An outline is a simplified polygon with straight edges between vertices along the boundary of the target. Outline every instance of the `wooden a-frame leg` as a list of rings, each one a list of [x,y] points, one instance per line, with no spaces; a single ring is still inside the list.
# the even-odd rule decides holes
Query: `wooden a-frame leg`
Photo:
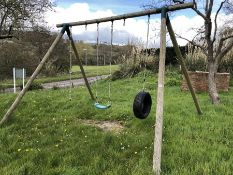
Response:
[[[201,109],[199,104],[194,90],[192,86],[191,81],[189,77],[187,69],[185,65],[184,60],[183,58],[177,42],[174,31],[173,30],[169,17],[167,17],[167,28],[171,39],[179,62],[181,66],[182,71],[186,80],[190,91],[195,105],[196,107],[196,109],[199,115],[203,114],[202,113]]]
[[[22,99],[33,82],[34,80],[41,71],[43,66],[50,56],[56,46],[59,42],[66,30],[66,26],[64,26],[61,31],[58,35],[53,43],[41,61],[32,75],[29,79],[23,90],[20,92],[11,106],[7,111],[6,113],[0,122],[0,126],[8,120],[14,111],[18,106],[20,103]]]
[[[81,61],[77,50],[75,46],[75,44],[70,31],[68,27],[67,29],[67,34],[71,42],[71,45],[73,49],[75,56],[78,61],[79,66],[84,79],[85,83],[86,86],[93,101],[95,100],[95,98],[91,90],[91,88],[86,76],[83,66]]]

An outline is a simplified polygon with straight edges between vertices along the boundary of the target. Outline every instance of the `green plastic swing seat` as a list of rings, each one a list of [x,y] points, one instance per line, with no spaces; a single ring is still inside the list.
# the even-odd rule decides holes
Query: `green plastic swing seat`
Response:
[[[111,107],[111,104],[103,105],[97,102],[93,105],[98,109],[102,109],[103,110],[107,109]]]

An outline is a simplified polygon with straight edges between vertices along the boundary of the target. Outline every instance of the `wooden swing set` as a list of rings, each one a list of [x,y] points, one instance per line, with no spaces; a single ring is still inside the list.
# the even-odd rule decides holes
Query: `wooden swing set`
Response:
[[[174,47],[177,58],[181,66],[182,71],[186,80],[194,102],[198,114],[202,114],[202,112],[193,88],[180,50],[168,15],[167,13],[173,11],[195,7],[193,3],[185,3],[183,4],[176,4],[171,6],[167,6],[160,8],[153,9],[137,12],[97,19],[83,21],[58,24],[57,25],[58,28],[62,28],[60,32],[51,46],[26,84],[24,89],[20,92],[13,103],[5,114],[0,122],[0,126],[6,122],[10,117],[19,104],[25,94],[34,80],[41,71],[43,66],[50,56],[56,46],[61,39],[65,32],[66,32],[68,36],[76,58],[80,67],[81,72],[87,88],[91,98],[94,102],[96,100],[92,92],[89,84],[77,50],[72,35],[70,31],[70,27],[75,26],[79,26],[93,24],[99,24],[105,22],[113,22],[117,20],[125,20],[125,19],[155,14],[161,14],[160,44],[160,55],[158,79],[157,100],[155,130],[154,150],[153,161],[153,170],[155,174],[160,174],[161,170],[161,161],[162,139],[163,118],[164,104],[164,86],[165,68],[166,46],[166,27],[167,29]]]

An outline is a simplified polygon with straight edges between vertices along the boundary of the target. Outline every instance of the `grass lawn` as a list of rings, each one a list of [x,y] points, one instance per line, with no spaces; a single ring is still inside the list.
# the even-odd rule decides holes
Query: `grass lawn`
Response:
[[[156,100],[155,77],[149,76],[146,86],[146,90],[152,94],[153,100],[153,106],[150,116],[144,120],[135,119],[132,112],[132,105],[134,97],[142,87],[142,78],[141,76],[130,79],[125,79],[112,82],[112,108],[103,111],[95,109],[86,89],[82,87],[72,89],[72,100],[69,102],[69,89],[52,90],[42,91],[34,91],[28,92],[9,123],[0,129],[0,174],[4,175],[31,174],[56,175],[60,174],[67,175],[152,175],[152,162]],[[233,92],[232,90],[227,93],[221,93],[221,104],[214,107],[209,102],[208,96],[205,92],[197,95],[204,114],[198,117],[190,94],[181,92],[179,86],[171,86],[165,88],[165,100],[164,123],[162,155],[162,174],[167,175],[221,175],[219,174],[230,175],[233,171],[233,133],[232,129],[233,123],[232,117],[233,111]],[[122,121],[125,128],[122,133],[105,132],[98,128],[82,124],[78,119],[88,119],[118,121]],[[0,94],[0,116],[2,116],[15,97],[15,94]],[[98,94],[103,97],[107,95],[108,80],[103,80],[99,85]]]
[[[84,66],[84,69],[87,77],[97,76],[97,69],[98,71],[98,75],[102,75],[109,74],[110,70],[109,71],[110,67],[108,66]],[[35,80],[35,82],[40,83],[46,83],[59,81],[68,80],[70,79],[68,72],[67,74],[62,74],[57,76],[49,77],[40,77]],[[72,71],[72,79],[82,78],[82,75],[79,66],[73,66]],[[8,80],[0,81],[0,88],[12,88],[13,86],[13,78],[12,80]],[[117,65],[112,65],[111,68],[113,72],[117,70],[120,67]],[[22,84],[22,80],[17,80],[16,82],[17,86],[21,84]]]

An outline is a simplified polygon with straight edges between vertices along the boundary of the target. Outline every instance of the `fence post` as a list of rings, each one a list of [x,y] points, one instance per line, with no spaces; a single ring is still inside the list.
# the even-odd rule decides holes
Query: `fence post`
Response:
[[[16,93],[16,77],[15,66],[13,69],[13,82],[14,86],[13,84],[14,88],[14,93]]]
[[[43,66],[48,59],[52,53],[54,49],[59,42],[63,35],[66,29],[66,26],[64,26],[59,34],[56,38],[53,43],[50,47],[45,55],[28,81],[24,89],[20,92],[11,106],[7,111],[6,113],[0,122],[0,126],[8,120],[16,108],[17,108],[23,97],[26,93],[29,88],[34,80],[40,72],[41,71]]]
[[[23,90],[25,86],[25,69],[23,67]]]

